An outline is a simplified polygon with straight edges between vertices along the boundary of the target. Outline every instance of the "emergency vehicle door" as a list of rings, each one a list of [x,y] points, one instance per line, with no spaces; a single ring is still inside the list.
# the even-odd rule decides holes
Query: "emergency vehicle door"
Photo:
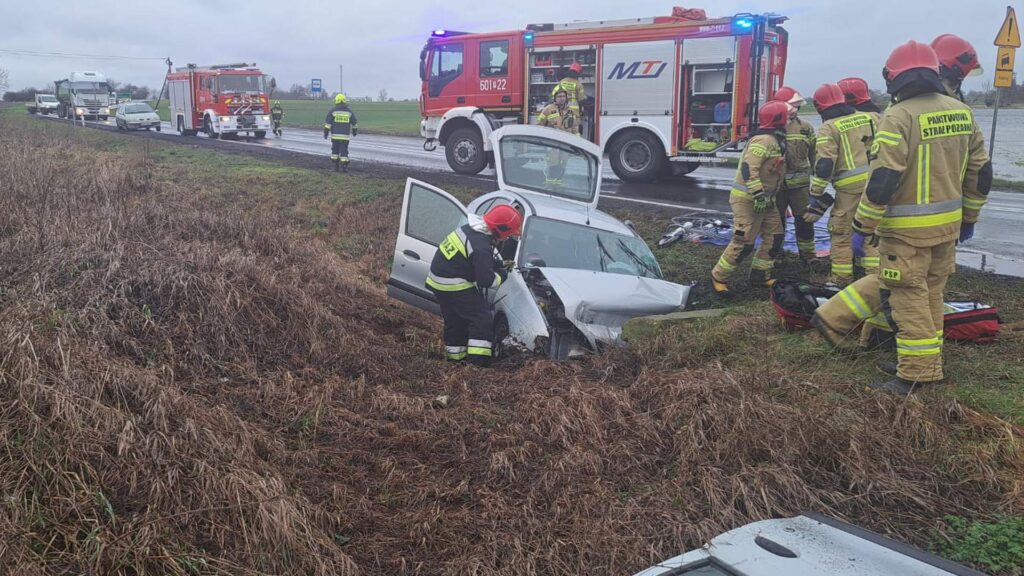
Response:
[[[476,79],[479,85],[469,87],[474,96],[473,100],[470,104],[489,110],[502,109],[510,109],[513,105],[513,89],[517,83],[512,81],[521,66],[518,61],[514,62],[511,56],[514,50],[520,50],[515,38],[505,37],[482,39],[476,44],[469,44],[467,48],[475,49],[477,56],[478,75]],[[516,69],[512,69],[513,63]]]
[[[441,313],[432,293],[425,285],[431,262],[439,245],[449,233],[468,221],[466,208],[454,197],[440,189],[420,181],[409,178],[406,183],[399,232],[397,237],[391,273],[387,285],[387,295],[403,302],[436,314]]]
[[[467,91],[467,75],[464,68],[465,43],[461,42],[446,42],[434,45],[431,50],[430,61],[427,80],[429,98],[434,99],[434,105],[439,108],[449,109],[469,105],[466,97]]]

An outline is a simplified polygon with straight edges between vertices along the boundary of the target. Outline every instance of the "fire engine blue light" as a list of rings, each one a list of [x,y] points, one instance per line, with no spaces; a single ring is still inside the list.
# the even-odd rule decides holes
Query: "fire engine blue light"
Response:
[[[524,33],[524,42],[528,44],[532,43],[534,38],[534,33],[531,31]]]
[[[740,28],[745,28],[745,29],[753,27],[753,20],[745,18],[740,18],[735,21],[735,25]]]
[[[444,37],[446,34],[446,30],[442,29],[437,29],[433,31],[433,36],[438,37]]]

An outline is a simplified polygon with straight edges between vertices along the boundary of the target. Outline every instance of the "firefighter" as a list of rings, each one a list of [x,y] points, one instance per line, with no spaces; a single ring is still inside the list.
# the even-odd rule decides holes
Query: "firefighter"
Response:
[[[783,86],[776,93],[774,99],[787,103],[789,110],[789,120],[786,126],[786,152],[785,157],[786,167],[785,182],[776,200],[776,205],[780,214],[782,233],[785,234],[787,209],[793,213],[796,240],[800,259],[805,264],[812,264],[816,258],[814,225],[804,220],[803,216],[808,206],[808,194],[811,166],[814,156],[815,130],[811,124],[799,118],[798,111],[805,103],[803,96],[793,88]]]
[[[276,100],[272,106],[271,113],[273,124],[273,134],[277,136],[282,136],[281,124],[284,113],[280,100]]]
[[[330,157],[336,171],[340,170],[347,171],[350,160],[348,154],[348,150],[350,138],[357,136],[357,119],[355,115],[347,105],[347,99],[344,94],[340,93],[335,96],[335,105],[327,114],[323,131],[324,139],[330,138],[332,146]]]
[[[866,81],[860,78],[854,77],[850,77],[837,81],[844,94],[847,104],[853,106],[857,111],[864,112],[870,115],[876,126],[881,122],[882,111],[871,99],[869,87]]]
[[[893,393],[908,394],[918,385],[942,382],[943,294],[946,281],[955,268],[955,243],[970,239],[992,183],[992,167],[970,107],[948,95],[941,79],[937,53],[928,45],[910,41],[894,49],[882,71],[894,104],[885,112],[876,143],[877,159],[854,222],[855,229],[866,236],[876,235],[883,264],[880,271],[882,305],[896,338],[898,365],[896,378],[873,386]]]
[[[869,114],[857,111],[847,103],[840,87],[834,84],[824,84],[817,89],[813,98],[814,104],[822,118],[823,124],[816,139],[815,152],[816,158],[810,188],[811,202],[803,218],[810,223],[816,222],[831,206],[831,213],[828,225],[831,235],[831,272],[830,281],[842,287],[852,282],[854,273],[853,238],[852,220],[868,180],[868,157],[875,131],[875,125]],[[868,245],[859,263],[866,273],[873,274],[878,268],[877,250]],[[835,198],[825,191],[829,183],[836,190]]]
[[[578,120],[581,116],[580,103],[585,100],[586,96],[583,83],[578,79],[582,71],[582,67],[580,63],[574,61],[563,73],[559,81],[551,91],[553,101],[558,90],[563,90],[567,93],[569,109],[575,114]]]
[[[713,290],[724,297],[730,294],[729,279],[743,260],[754,251],[756,238],[760,233],[761,243],[752,260],[749,281],[752,286],[770,287],[774,282],[771,275],[775,259],[781,251],[784,238],[778,212],[774,207],[775,197],[783,183],[785,172],[786,126],[789,120],[789,106],[784,102],[770,101],[759,109],[759,128],[745,146],[730,195],[734,224],[733,236],[711,273]]]
[[[564,131],[579,136],[579,114],[568,107],[568,94],[565,89],[558,88],[554,94],[554,102],[545,107],[538,116],[538,125],[545,126]],[[545,180],[548,185],[561,186],[567,160],[566,154],[557,149],[552,149],[547,156],[547,167],[545,173]]]
[[[818,308],[812,321],[818,330],[828,341],[837,346],[847,337],[863,325],[862,344],[871,341],[871,332],[877,329],[892,330],[882,314],[880,291],[882,287],[881,281],[877,275],[869,275],[856,281],[839,294]],[[975,71],[981,69],[975,49],[968,41],[951,34],[942,34],[930,44],[940,61],[940,78],[948,95],[962,99],[961,84],[966,77],[975,75]],[[895,375],[897,367],[895,362],[886,361],[879,364],[879,368],[885,372]]]
[[[482,218],[471,214],[469,222],[452,231],[439,246],[431,263],[426,284],[434,294],[440,306],[444,325],[443,337],[447,360],[455,362],[466,360],[481,366],[489,365],[492,354],[493,322],[489,304],[479,289],[496,289],[507,279],[507,272],[497,255],[496,247],[499,242],[519,235],[524,218],[516,209],[508,205],[499,205],[490,209]]]

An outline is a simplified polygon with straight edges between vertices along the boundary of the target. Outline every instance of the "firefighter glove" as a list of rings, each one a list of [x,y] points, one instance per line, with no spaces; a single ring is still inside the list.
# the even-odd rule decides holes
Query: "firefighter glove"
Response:
[[[325,129],[323,133],[323,137],[324,139],[328,139],[329,137],[329,131]]]
[[[774,204],[774,198],[762,192],[754,195],[753,204],[755,213],[759,214],[763,213]]]
[[[498,268],[500,269],[496,270],[496,274],[500,277],[501,281],[501,283],[504,283],[507,279],[508,275],[508,271],[507,271],[503,268]]]
[[[510,271],[515,268],[515,261],[513,260],[504,260],[502,264],[504,269]]]
[[[974,235],[975,223],[961,222],[959,233],[958,243],[962,243],[973,238]]]
[[[354,137],[358,135],[358,128],[354,126],[351,128],[352,136]]]
[[[827,212],[834,202],[834,197],[826,193],[819,196],[812,196],[810,203],[803,217],[806,222],[814,223],[821,219],[823,215]]]

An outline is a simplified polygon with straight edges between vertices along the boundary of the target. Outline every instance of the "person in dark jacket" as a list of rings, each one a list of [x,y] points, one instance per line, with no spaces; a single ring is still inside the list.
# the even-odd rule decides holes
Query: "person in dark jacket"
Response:
[[[335,96],[335,105],[327,114],[323,131],[324,139],[330,138],[332,146],[330,159],[334,164],[335,171],[342,170],[347,171],[349,163],[348,149],[350,138],[357,136],[357,118],[347,104],[347,97],[340,93]]]
[[[444,326],[443,336],[447,360],[455,362],[466,360],[480,366],[489,366],[492,355],[493,322],[491,309],[480,289],[496,289],[507,279],[507,273],[495,250],[497,243],[520,233],[523,218],[516,209],[508,205],[500,205],[492,208],[481,218],[473,216],[470,222],[451,232],[439,246],[431,263],[426,285],[433,292],[440,307]]]

